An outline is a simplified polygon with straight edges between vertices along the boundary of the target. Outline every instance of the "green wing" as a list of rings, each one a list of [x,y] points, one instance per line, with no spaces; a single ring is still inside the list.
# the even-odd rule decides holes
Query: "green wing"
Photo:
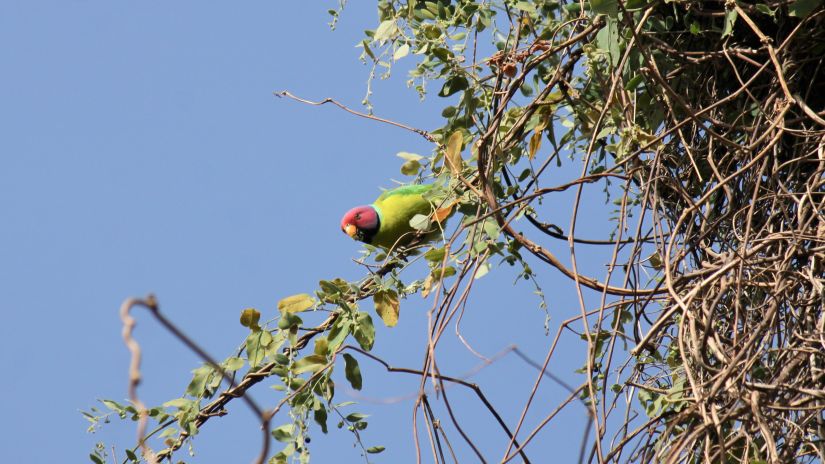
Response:
[[[421,195],[433,188],[433,184],[416,184],[414,185],[409,185],[397,187],[397,188],[385,191],[378,197],[374,204],[378,205],[388,198],[395,196]]]
[[[434,206],[421,195],[433,188],[433,184],[423,184],[421,185],[409,185],[386,191],[374,202],[373,206],[378,211],[380,222],[379,230],[371,240],[371,244],[389,249],[395,245],[403,244],[413,238],[414,230],[408,223],[416,214],[429,215],[434,211]]]

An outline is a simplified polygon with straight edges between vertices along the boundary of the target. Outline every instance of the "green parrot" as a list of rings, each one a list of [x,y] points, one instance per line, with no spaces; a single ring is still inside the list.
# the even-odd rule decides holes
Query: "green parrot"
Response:
[[[423,196],[433,189],[433,184],[418,184],[398,187],[384,192],[370,205],[355,207],[348,211],[341,220],[341,230],[354,239],[368,244],[386,249],[407,245],[415,236],[415,230],[410,225],[410,220],[417,215],[427,216],[436,221],[441,222],[452,213],[452,205],[446,208],[439,209]]]

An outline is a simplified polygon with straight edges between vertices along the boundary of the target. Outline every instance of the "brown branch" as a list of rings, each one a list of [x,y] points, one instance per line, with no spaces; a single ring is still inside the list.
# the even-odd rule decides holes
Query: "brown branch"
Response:
[[[376,121],[394,126],[413,132],[423,137],[430,142],[435,144],[441,149],[445,148],[429,132],[387,119],[378,117],[371,114],[360,112],[352,109],[331,98],[326,98],[320,101],[312,101],[298,97],[286,90],[273,92],[274,96],[281,98],[285,97],[299,102],[314,106],[320,106],[329,103],[331,103],[349,113],[360,117]]]
[[[148,309],[151,315],[179,340],[213,368],[229,383],[232,390],[237,388],[233,378],[207,353],[160,312],[158,303],[153,294],[144,299],[131,298],[126,300],[121,307],[120,314],[124,324],[123,337],[132,354],[132,360],[130,366],[130,385],[129,392],[130,400],[136,404],[140,418],[138,425],[138,442],[147,461],[154,463],[164,459],[180,446],[186,433],[182,432],[177,445],[155,454],[145,443],[145,431],[148,418],[148,411],[136,396],[136,388],[140,380],[140,347],[131,335],[135,325],[135,321],[129,314],[132,307],[139,306]],[[270,443],[269,432],[269,422],[271,414],[261,409],[252,398],[245,394],[241,396],[246,404],[253,410],[260,419],[263,436],[262,448],[254,463],[262,464],[267,457]],[[213,416],[218,411],[212,411],[209,417]]]
[[[507,435],[510,440],[513,440],[516,446],[519,446],[509,428],[478,385],[467,381],[463,379],[439,374],[433,374],[437,379],[457,384],[471,389]],[[347,349],[355,351],[379,363],[389,372],[394,372],[412,374],[426,377],[430,375],[423,371],[407,368],[394,367],[381,358],[354,346],[346,345],[341,350]],[[523,451],[519,451],[519,454],[526,464],[531,462]]]

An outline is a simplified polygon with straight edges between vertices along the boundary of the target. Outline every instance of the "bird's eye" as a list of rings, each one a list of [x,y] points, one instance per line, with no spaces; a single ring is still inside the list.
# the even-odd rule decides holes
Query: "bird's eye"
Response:
[[[355,216],[355,220],[360,220],[360,214],[356,214]]]

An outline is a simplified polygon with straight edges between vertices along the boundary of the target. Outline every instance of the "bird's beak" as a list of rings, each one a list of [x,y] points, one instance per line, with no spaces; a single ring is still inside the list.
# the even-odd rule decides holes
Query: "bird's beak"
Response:
[[[351,224],[346,224],[343,230],[346,234],[352,238],[355,238],[356,232],[357,234],[357,227]]]

